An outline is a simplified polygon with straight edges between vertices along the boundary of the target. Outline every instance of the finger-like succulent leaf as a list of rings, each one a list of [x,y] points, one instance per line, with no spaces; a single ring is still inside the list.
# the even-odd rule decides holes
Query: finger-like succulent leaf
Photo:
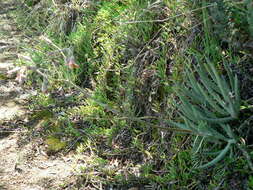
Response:
[[[231,144],[233,143],[229,142],[226,146],[219,154],[216,158],[209,162],[203,165],[198,167],[200,169],[202,169],[210,167],[214,165],[218,162],[222,160],[230,149],[231,148]]]

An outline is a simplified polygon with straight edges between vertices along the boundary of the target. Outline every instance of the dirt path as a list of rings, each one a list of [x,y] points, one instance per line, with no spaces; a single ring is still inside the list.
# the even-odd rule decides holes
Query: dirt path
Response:
[[[9,190],[33,190],[64,189],[60,185],[64,184],[72,175],[74,161],[71,155],[66,156],[51,157],[43,152],[44,145],[40,138],[32,139],[26,139],[26,143],[20,143],[20,140],[26,136],[27,132],[19,123],[19,122],[23,123],[26,117],[26,110],[24,104],[25,100],[28,96],[32,95],[32,91],[23,89],[15,80],[15,76],[11,78],[6,77],[8,71],[15,67],[15,62],[18,54],[22,53],[22,49],[20,45],[26,38],[22,36],[22,32],[17,30],[13,19],[12,18],[12,13],[16,6],[11,2],[16,2],[9,0],[0,0],[0,84],[0,190],[4,189]]]

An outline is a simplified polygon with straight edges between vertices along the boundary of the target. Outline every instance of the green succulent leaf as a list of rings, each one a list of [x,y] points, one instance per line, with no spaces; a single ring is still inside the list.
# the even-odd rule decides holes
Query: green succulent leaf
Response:
[[[210,162],[199,167],[201,169],[213,166],[224,158],[228,152],[233,153],[232,144],[236,143],[236,138],[230,125],[226,123],[237,118],[240,108],[241,103],[240,100],[240,94],[237,76],[232,74],[232,70],[225,63],[224,66],[228,76],[228,80],[217,71],[214,65],[207,59],[205,64],[194,66],[195,71],[188,67],[187,70],[187,79],[185,83],[182,87],[178,86],[177,94],[181,102],[178,106],[180,112],[180,116],[184,123],[171,122],[174,126],[191,131],[191,134],[197,135],[193,144],[193,151],[196,153],[202,152],[201,149],[206,142],[210,142],[216,146],[226,144],[224,149],[215,153],[215,158]]]
[[[214,165],[223,159],[230,149],[232,144],[232,142],[229,142],[226,146],[218,155],[218,156],[211,161],[203,165],[198,167],[200,169],[204,169],[210,167]]]

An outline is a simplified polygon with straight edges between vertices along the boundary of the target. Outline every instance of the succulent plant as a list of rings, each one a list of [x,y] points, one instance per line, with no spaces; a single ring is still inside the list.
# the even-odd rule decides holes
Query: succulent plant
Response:
[[[177,94],[181,102],[178,106],[180,117],[183,119],[184,123],[171,122],[174,126],[189,131],[196,136],[193,147],[197,153],[202,145],[203,141],[208,141],[216,143],[223,143],[225,148],[217,152],[217,156],[210,162],[199,167],[200,168],[210,167],[222,159],[230,150],[232,153],[232,148],[237,142],[237,138],[228,122],[238,118],[241,102],[237,76],[232,74],[231,70],[227,64],[223,64],[228,76],[227,78],[218,73],[218,72],[214,65],[207,59],[207,63],[200,65],[194,66],[195,69],[187,68],[187,76],[186,83],[182,85],[178,85]]]

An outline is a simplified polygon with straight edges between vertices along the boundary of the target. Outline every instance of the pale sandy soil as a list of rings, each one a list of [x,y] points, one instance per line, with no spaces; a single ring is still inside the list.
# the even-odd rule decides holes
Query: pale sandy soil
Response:
[[[20,143],[20,139],[24,138],[27,132],[25,128],[18,124],[18,121],[24,122],[26,119],[27,111],[24,105],[25,100],[28,96],[33,95],[31,90],[26,90],[19,84],[15,81],[15,77],[5,78],[9,70],[16,67],[15,63],[19,54],[22,53],[22,49],[19,44],[26,39],[22,35],[22,31],[18,31],[12,18],[12,9],[15,9],[14,1],[8,0],[0,0],[0,84],[0,190],[38,190],[59,189],[63,189],[62,184],[66,183],[69,178],[73,175],[74,161],[73,156],[69,155],[48,156],[43,150],[44,146],[40,141],[41,139],[37,138],[29,140],[26,139],[26,143]]]

